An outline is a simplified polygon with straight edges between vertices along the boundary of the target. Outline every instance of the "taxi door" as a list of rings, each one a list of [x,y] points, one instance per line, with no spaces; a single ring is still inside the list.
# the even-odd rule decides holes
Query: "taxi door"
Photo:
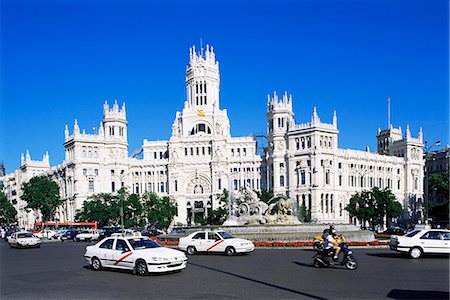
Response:
[[[225,246],[224,239],[221,239],[219,235],[217,233],[213,232],[208,232],[207,236],[206,245],[207,248],[206,251],[211,252],[224,252],[225,250]]]
[[[112,267],[127,269],[131,269],[134,267],[134,263],[131,259],[130,257],[133,253],[125,240],[123,239],[117,239],[114,248],[112,252]]]
[[[112,262],[112,256],[114,240],[115,239],[111,238],[103,242],[99,247],[97,251],[96,255],[100,260],[103,266],[107,267],[111,266]]]
[[[192,237],[192,242],[198,252],[202,252],[207,251],[206,234],[206,232],[199,232]]]

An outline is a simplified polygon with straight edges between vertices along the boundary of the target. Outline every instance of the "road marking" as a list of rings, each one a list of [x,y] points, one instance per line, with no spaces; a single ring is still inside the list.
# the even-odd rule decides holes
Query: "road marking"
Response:
[[[116,265],[117,265],[126,258],[133,254],[131,251],[130,253],[129,253],[126,255],[122,257],[113,264]]]
[[[222,240],[218,242],[213,245],[209,248],[206,250],[209,251],[213,248],[220,244],[221,243],[225,241],[223,240]]]

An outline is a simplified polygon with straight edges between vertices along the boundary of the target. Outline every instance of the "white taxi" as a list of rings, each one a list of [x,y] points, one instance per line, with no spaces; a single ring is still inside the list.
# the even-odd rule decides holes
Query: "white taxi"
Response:
[[[185,237],[180,238],[179,241],[178,248],[184,251],[190,255],[196,254],[198,252],[222,252],[229,256],[235,255],[237,253],[248,253],[254,251],[255,247],[252,241],[244,239],[236,238],[229,233],[224,231],[197,231]]]
[[[146,237],[110,237],[102,240],[94,245],[86,247],[86,251],[84,256],[94,270],[99,270],[103,268],[112,268],[133,270],[133,273],[143,276],[151,272],[166,272],[182,270],[187,266],[187,257],[183,252],[161,246],[156,242]]]
[[[98,240],[99,238],[99,232],[95,230],[82,230],[81,232],[74,237],[74,241],[91,241]]]
[[[15,232],[10,236],[8,241],[9,241],[11,247],[22,248],[34,247],[38,247],[39,248],[41,244],[41,240],[35,236],[30,232]]]
[[[411,258],[415,259],[420,258],[423,254],[434,253],[439,254],[437,253],[450,254],[450,230],[434,229],[421,229],[419,230],[414,230],[402,236],[391,236],[390,241],[390,249],[399,252],[408,253]]]

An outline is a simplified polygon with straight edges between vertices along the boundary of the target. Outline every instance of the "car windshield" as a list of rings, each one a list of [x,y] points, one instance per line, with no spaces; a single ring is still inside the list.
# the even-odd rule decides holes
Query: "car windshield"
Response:
[[[136,250],[142,249],[155,248],[161,247],[158,243],[150,239],[140,238],[133,238],[128,240],[133,249]]]
[[[234,238],[234,236],[227,232],[218,232],[218,233],[223,239],[227,239]]]
[[[413,237],[414,236],[420,232],[420,230],[415,230],[411,232],[405,235],[405,236],[409,237]]]
[[[19,235],[18,233],[18,238],[31,238],[33,237],[32,233],[20,233]]]

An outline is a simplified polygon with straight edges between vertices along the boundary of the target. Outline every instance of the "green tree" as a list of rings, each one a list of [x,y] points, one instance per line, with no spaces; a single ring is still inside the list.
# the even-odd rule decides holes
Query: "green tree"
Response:
[[[373,198],[375,199],[376,211],[377,216],[378,220],[376,221],[376,225],[386,226],[389,227],[391,222],[393,218],[398,218],[401,214],[403,209],[400,203],[396,199],[395,195],[388,188],[382,189],[382,190],[377,187],[373,188],[371,193]],[[384,220],[386,219],[386,225]]]
[[[140,200],[139,196],[136,194],[130,194],[132,195],[125,194],[125,197],[123,205],[124,205],[124,223],[125,227],[135,227],[142,226],[144,225],[143,214],[143,207]]]
[[[311,216],[311,212],[306,206],[302,204],[302,205],[298,207],[298,217],[299,221],[303,222],[304,223],[309,223],[312,221]]]
[[[229,212],[228,205],[229,198],[229,194],[228,190],[224,189],[222,193],[216,195],[216,199],[217,199],[219,203],[219,207],[215,208],[217,209],[211,210],[208,214],[209,220],[209,224],[214,225],[220,225],[224,223],[227,217]]]
[[[429,184],[429,190],[431,191],[435,191],[436,193],[442,195],[447,201],[449,198],[449,175],[448,173],[446,174],[434,174],[430,175],[428,180]]]
[[[45,176],[37,176],[39,177],[34,177],[29,181],[25,183],[22,188],[23,193],[21,198],[27,202],[27,208],[28,208],[40,211],[42,215],[44,221],[52,220],[57,208],[65,202],[59,198],[59,188],[56,182],[52,181]]]
[[[0,223],[4,223],[9,224],[13,223],[17,220],[16,219],[17,212],[13,205],[9,202],[6,196],[3,192],[0,192]]]
[[[256,191],[258,198],[262,201],[268,204],[270,199],[273,198],[274,194],[273,191],[264,189],[265,190],[257,191]]]
[[[370,191],[362,191],[361,193],[357,193],[352,196],[349,203],[345,208],[349,213],[351,217],[356,217],[360,222],[364,229],[367,221],[368,222],[373,231],[377,225],[384,226],[384,221],[386,217],[387,226],[391,220],[400,216],[402,212],[402,207],[400,203],[396,201],[395,195],[388,189],[381,190],[375,187]]]
[[[370,227],[374,228],[375,224],[374,220],[376,219],[376,215],[374,202],[369,191],[362,191],[361,193],[357,193],[352,196],[349,203],[345,208],[349,213],[351,217],[356,217],[360,222],[363,228],[366,228],[366,222],[368,222]]]
[[[143,195],[143,213],[147,220],[149,224],[160,225],[166,228],[169,226],[177,212],[177,208],[175,203],[170,198],[166,196],[160,197],[154,193],[149,192]]]
[[[449,215],[449,174],[447,173],[445,174],[436,174],[430,175],[428,181],[429,182],[428,189],[429,187],[428,199],[426,199],[429,212],[427,215],[435,221],[448,221]],[[432,202],[429,200],[431,199],[435,200]]]
[[[97,221],[100,227],[108,225],[117,225],[121,224],[121,210],[123,207],[123,213],[124,227],[131,227],[142,226],[144,225],[143,212],[143,208],[139,196],[135,194],[128,194],[124,188],[122,188],[113,194],[109,193],[103,193],[92,195],[89,200],[84,202],[82,209],[78,210],[75,218],[79,221]]]
[[[118,204],[117,199],[112,194],[106,193],[99,193],[91,196],[88,200],[83,203],[83,208],[77,211],[75,218],[77,221],[88,222],[98,222],[99,227],[107,226],[108,225],[117,224],[118,212],[117,208]]]

